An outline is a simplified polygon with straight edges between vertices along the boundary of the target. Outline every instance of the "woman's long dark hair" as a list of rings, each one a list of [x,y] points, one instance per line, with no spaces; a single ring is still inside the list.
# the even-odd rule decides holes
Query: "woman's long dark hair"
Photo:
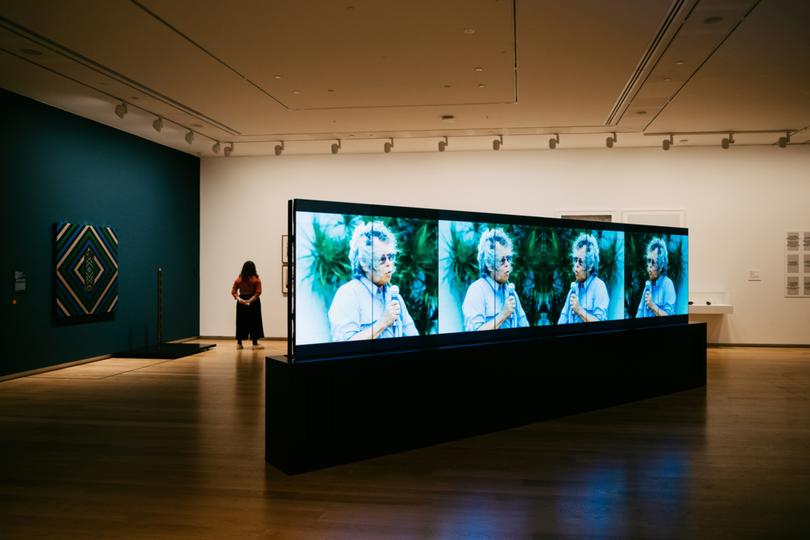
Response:
[[[258,276],[255,265],[253,261],[248,260],[244,263],[241,271],[240,276],[243,282],[248,282],[249,278],[254,276]]]

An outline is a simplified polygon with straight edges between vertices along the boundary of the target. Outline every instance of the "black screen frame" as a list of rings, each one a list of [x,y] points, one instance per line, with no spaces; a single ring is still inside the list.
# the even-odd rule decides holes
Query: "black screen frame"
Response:
[[[635,233],[651,233],[688,236],[688,228],[580,220],[442,209],[435,209],[372,204],[304,199],[290,199],[288,203],[288,271],[287,319],[288,341],[287,356],[289,362],[372,354],[377,352],[410,351],[425,348],[469,346],[477,344],[516,340],[538,337],[579,334],[597,331],[605,331],[673,324],[688,322],[688,314],[677,314],[666,317],[625,319],[594,322],[583,324],[565,324],[546,326],[535,326],[483,332],[460,332],[337,343],[333,342],[300,345],[296,345],[296,247],[296,213],[304,212],[368,215],[471,222],[482,222],[565,229],[586,229]]]

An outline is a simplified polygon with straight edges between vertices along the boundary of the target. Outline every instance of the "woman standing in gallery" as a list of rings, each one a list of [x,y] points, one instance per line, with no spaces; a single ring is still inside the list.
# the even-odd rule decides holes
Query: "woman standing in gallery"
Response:
[[[242,269],[233,284],[231,293],[236,302],[236,329],[237,349],[243,349],[242,339],[252,339],[254,349],[261,349],[257,339],[264,337],[260,299],[262,290],[261,281],[256,271],[255,264],[251,261],[246,261],[243,265]]]

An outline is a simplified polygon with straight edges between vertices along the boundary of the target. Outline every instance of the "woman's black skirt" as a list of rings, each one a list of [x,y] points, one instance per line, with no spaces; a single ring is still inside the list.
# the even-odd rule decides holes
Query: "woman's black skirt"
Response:
[[[248,305],[236,302],[236,336],[237,340],[249,339],[254,340],[264,337],[260,299],[258,298]],[[240,298],[246,300],[253,295],[240,295]]]

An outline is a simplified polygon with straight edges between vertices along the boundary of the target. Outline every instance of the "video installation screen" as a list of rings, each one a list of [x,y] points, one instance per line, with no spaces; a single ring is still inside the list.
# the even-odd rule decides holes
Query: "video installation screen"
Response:
[[[624,319],[624,293],[623,232],[580,228],[557,228],[526,225],[440,220],[439,225],[439,333],[467,332]]]
[[[438,333],[438,298],[437,221],[431,220],[391,216],[304,212],[296,212],[295,293],[297,319],[296,344],[301,345],[426,335]]]
[[[510,335],[520,336],[556,330],[577,332],[595,327],[608,328],[627,319],[686,315],[688,246],[686,230],[541,218],[296,200],[291,218],[294,258],[290,327],[296,354],[368,350],[371,344],[404,340],[414,344],[460,343]]]
[[[626,237],[625,294],[625,304],[628,318],[646,318],[688,314],[688,236],[684,234],[671,234],[659,232],[628,232]]]

